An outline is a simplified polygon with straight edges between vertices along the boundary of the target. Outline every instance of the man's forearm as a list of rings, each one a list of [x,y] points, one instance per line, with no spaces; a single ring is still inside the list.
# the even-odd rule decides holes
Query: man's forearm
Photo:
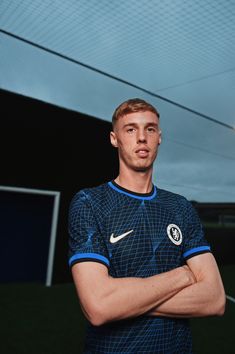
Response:
[[[132,278],[112,279],[114,290],[110,297],[106,297],[105,302],[109,304],[108,308],[112,308],[113,305],[118,304],[119,309],[113,309],[113,320],[141,315],[153,307],[158,305],[175,295],[180,291],[191,284],[192,284],[192,277],[189,278],[182,273],[180,268],[148,278]]]
[[[172,297],[156,307],[156,308],[149,312],[149,315],[181,318],[200,317],[214,315],[222,315],[224,310],[223,309],[224,305],[223,300],[223,294],[219,295],[216,295],[217,299],[215,299],[213,292],[210,288],[205,286],[205,284],[199,282],[188,287],[183,289]]]
[[[221,315],[224,313],[225,305],[225,295],[223,285],[214,259],[212,255],[211,254],[199,256],[200,258],[191,261],[191,266],[193,269],[197,282],[183,289],[172,297],[159,305],[149,313],[150,315],[172,317],[200,317],[214,315]],[[200,263],[204,265],[201,270],[199,265]]]
[[[196,281],[188,267],[180,267],[171,271],[147,278],[113,278],[99,273],[98,277],[95,271],[96,267],[94,264],[92,268],[82,264],[78,268],[73,270],[73,275],[83,310],[89,321],[95,325],[99,325],[111,321],[134,317],[138,316],[149,311],[154,307],[173,296],[178,292]],[[84,277],[84,267],[86,267],[88,273]]]

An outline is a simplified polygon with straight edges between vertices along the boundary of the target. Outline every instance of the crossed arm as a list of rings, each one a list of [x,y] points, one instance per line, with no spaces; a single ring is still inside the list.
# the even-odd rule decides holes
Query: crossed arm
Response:
[[[214,258],[211,253],[201,254],[190,259],[187,266],[182,266],[167,272],[146,278],[113,278],[109,276],[107,268],[101,264],[93,262],[76,263],[72,268],[72,274],[83,312],[89,321],[94,325],[100,325],[112,321],[139,316],[143,313],[152,316],[185,317],[193,317],[215,315],[223,315],[225,306],[225,296],[222,281]]]
[[[185,288],[166,301],[150,311],[149,314],[152,315],[183,318],[194,317],[200,317],[214,315],[223,315],[225,308],[225,294],[221,278],[214,258],[210,252],[199,256],[196,256],[188,260],[188,265],[190,269],[195,276],[196,282],[190,286]]]

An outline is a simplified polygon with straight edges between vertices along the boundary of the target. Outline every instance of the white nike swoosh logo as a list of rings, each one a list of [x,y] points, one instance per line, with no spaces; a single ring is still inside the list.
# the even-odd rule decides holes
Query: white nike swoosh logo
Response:
[[[128,231],[118,236],[114,237],[114,233],[111,234],[110,239],[110,243],[115,243],[119,241],[128,235],[133,232],[133,230],[129,230],[131,231]]]

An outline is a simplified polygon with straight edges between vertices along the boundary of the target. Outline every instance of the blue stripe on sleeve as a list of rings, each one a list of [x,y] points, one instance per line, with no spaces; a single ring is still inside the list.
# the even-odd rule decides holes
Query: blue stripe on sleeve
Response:
[[[190,250],[186,251],[183,255],[184,259],[185,258],[195,253],[199,253],[205,251],[209,251],[211,250],[209,246],[199,246],[201,247],[196,247]]]
[[[91,259],[91,260],[93,259],[101,262],[108,266],[110,265],[110,264],[109,260],[105,257],[99,254],[93,253],[76,253],[78,254],[74,254],[69,260],[69,267],[75,261]]]

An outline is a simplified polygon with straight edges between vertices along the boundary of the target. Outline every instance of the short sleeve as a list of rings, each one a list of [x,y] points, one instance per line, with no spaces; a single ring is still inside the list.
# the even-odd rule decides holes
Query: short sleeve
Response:
[[[90,202],[89,197],[84,191],[79,191],[73,198],[70,205],[69,211],[68,222],[69,244],[69,265],[70,267],[76,263],[81,262],[88,261],[92,261],[101,263],[109,267],[109,259],[107,250],[97,221],[92,206]]]
[[[185,260],[186,260],[199,254],[205,253],[207,252],[211,252],[211,250],[210,246],[205,238],[201,222],[198,215],[196,210],[195,209],[189,201],[187,201],[186,214],[185,216],[186,220],[186,230],[184,246],[183,256]]]

